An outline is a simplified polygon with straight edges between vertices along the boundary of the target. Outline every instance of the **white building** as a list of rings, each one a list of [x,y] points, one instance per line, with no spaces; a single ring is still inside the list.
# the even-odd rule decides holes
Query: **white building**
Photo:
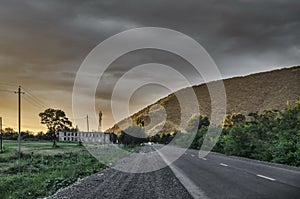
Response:
[[[59,141],[62,142],[78,142],[95,143],[100,143],[107,144],[112,143],[111,133],[99,132],[59,132]]]

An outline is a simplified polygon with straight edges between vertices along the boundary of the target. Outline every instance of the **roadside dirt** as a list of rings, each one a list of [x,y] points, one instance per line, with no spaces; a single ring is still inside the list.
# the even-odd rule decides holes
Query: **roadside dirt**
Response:
[[[175,176],[169,167],[165,167],[156,171],[144,173],[129,173],[111,168],[103,170],[103,171],[90,176],[83,179],[66,188],[60,190],[52,196],[48,197],[50,199],[81,199],[85,198],[89,199],[102,198],[109,198],[113,199],[120,198],[140,198],[179,198],[187,199],[192,198],[185,188]],[[144,153],[146,151],[141,150],[140,153]],[[151,164],[150,162],[144,163],[147,164]]]

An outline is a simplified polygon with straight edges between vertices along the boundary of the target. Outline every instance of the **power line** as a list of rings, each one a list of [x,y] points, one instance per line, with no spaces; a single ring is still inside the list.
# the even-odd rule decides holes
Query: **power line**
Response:
[[[26,100],[28,97],[28,101],[30,101],[32,105],[34,103],[35,105],[33,106],[38,106],[42,108],[47,108],[47,105],[40,100],[36,100],[38,99],[35,97],[26,90],[25,89],[26,93],[25,91]]]
[[[48,107],[45,103],[40,100],[37,99],[39,98],[37,98],[31,94],[27,95],[31,98],[31,100],[40,105],[43,107],[47,108]],[[25,94],[27,94],[26,92]]]
[[[30,98],[29,100],[25,94],[26,98],[25,96],[24,99],[26,102],[39,109],[44,109],[44,106],[42,106],[39,104],[33,101],[30,101]]]
[[[80,119],[84,120],[82,119],[86,120],[87,117],[85,115],[84,117],[76,118],[71,118],[74,120],[82,120]]]
[[[31,99],[31,100],[36,102],[38,104],[44,107],[45,108],[49,107],[48,106],[47,104],[42,101],[44,100],[42,100],[38,97],[34,95],[29,91],[26,89],[22,87],[23,89],[26,93]]]
[[[22,94],[26,94],[28,95],[23,95],[27,97],[23,97],[24,101],[25,101],[29,104],[37,108],[41,109],[47,108],[47,106],[44,102],[34,95],[29,91],[26,88],[26,90],[22,87],[22,90],[25,90],[27,93],[21,92],[21,87],[20,85],[18,91],[14,91],[6,89],[0,89],[0,92],[5,92],[14,93],[18,94],[18,98],[19,110],[19,120],[18,124],[19,128],[19,132],[20,134],[21,120],[20,122],[21,103],[21,99],[20,95]],[[0,85],[13,86],[14,86],[13,84],[9,84],[0,82]],[[8,127],[10,127],[6,125],[4,125],[2,126]],[[35,117],[34,119],[36,119]],[[19,137],[18,139],[20,139]]]
[[[6,83],[0,82],[1,85],[4,85],[13,87],[17,87],[17,85],[15,84],[10,83]]]
[[[0,92],[6,92],[13,93],[15,92],[10,90],[4,89],[0,89]]]
[[[6,123],[2,123],[2,124],[4,127],[11,127],[7,125],[6,123],[10,123],[10,125],[12,125],[12,126],[17,126],[17,123],[16,122],[12,122],[12,120],[9,120],[9,121],[7,120],[8,117],[5,117],[5,121],[6,121]],[[12,117],[9,117],[12,118]],[[12,127],[11,128],[12,128]]]
[[[28,90],[23,87],[21,88],[25,91],[26,97],[27,95],[29,99],[28,100],[32,101],[35,105],[33,106],[39,106],[43,108],[47,108],[50,107],[39,98],[33,94]],[[0,92],[4,92],[15,93],[17,92],[11,90],[5,89],[0,89]],[[8,86],[14,86],[16,85],[4,83],[0,82],[0,84]]]

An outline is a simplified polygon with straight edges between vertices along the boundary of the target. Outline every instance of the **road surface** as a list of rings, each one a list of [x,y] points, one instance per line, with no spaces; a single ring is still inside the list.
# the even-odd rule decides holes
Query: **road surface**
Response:
[[[185,154],[177,161],[173,162],[175,166],[181,169],[181,171],[205,193],[208,198],[216,198],[220,199],[224,198],[235,198],[239,199],[246,198],[256,198],[285,199],[300,198],[300,169],[284,166],[251,160],[245,158],[229,157],[219,154],[211,153],[204,158],[199,158],[197,150],[187,150]]]
[[[192,198],[215,199],[245,199],[249,198],[292,199],[300,199],[300,168],[291,167],[282,165],[274,164],[236,157],[229,157],[221,154],[213,153],[209,153],[205,158],[199,158],[197,150],[186,150],[181,157],[168,166],[152,172],[142,173],[142,169],[150,166],[170,163],[164,155],[159,153],[160,159],[153,160],[146,158],[148,154],[157,152],[163,146],[159,145],[145,146],[139,152],[145,156],[133,156],[126,159],[118,165],[126,165],[126,162],[134,162],[132,170],[134,173],[122,172],[122,168],[129,168],[116,165],[115,169],[111,168],[86,178],[65,189],[60,190],[54,195],[48,198],[150,198]]]

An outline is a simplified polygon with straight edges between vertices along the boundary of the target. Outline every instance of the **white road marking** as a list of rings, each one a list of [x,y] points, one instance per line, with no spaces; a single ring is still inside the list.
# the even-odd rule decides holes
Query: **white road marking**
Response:
[[[192,154],[190,155],[193,157],[196,155]]]
[[[257,176],[263,178],[273,181],[277,180],[276,179],[265,176],[258,174],[257,175]]]
[[[229,165],[222,163],[219,164],[222,166],[227,167]]]
[[[204,158],[200,158],[203,160],[207,160],[207,159],[203,157]]]

